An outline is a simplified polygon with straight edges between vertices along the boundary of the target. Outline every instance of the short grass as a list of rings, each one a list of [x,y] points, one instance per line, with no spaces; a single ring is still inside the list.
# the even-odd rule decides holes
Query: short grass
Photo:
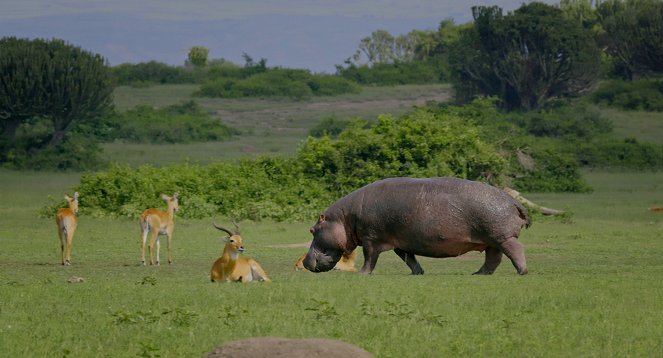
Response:
[[[320,337],[337,339],[360,346],[378,357],[518,357],[588,357],[661,356],[663,352],[663,259],[663,215],[647,212],[648,206],[663,205],[663,173],[622,173],[586,172],[587,178],[596,191],[588,194],[526,194],[540,204],[573,212],[570,220],[536,218],[532,227],[522,233],[531,274],[520,278],[507,260],[492,277],[471,276],[482,263],[482,255],[474,252],[455,259],[421,259],[426,275],[414,277],[392,252],[383,253],[372,276],[338,272],[315,274],[292,271],[295,260],[306,250],[288,245],[307,242],[309,223],[241,222],[246,254],[259,260],[275,282],[268,284],[213,284],[208,281],[209,269],[222,247],[211,221],[229,225],[228,219],[177,220],[173,244],[174,265],[139,267],[139,232],[136,220],[79,218],[79,227],[74,240],[72,267],[59,265],[59,247],[54,220],[38,218],[35,213],[50,195],[59,197],[79,180],[79,174],[18,173],[0,170],[0,243],[0,355],[10,357],[47,356],[94,357],[196,357],[226,341],[257,336]],[[66,283],[71,276],[84,277],[85,283]]]
[[[641,142],[663,145],[663,114],[659,112],[631,111],[625,111],[609,108],[602,108],[601,113],[612,120],[614,128],[614,132],[617,137],[624,138],[636,138]]]

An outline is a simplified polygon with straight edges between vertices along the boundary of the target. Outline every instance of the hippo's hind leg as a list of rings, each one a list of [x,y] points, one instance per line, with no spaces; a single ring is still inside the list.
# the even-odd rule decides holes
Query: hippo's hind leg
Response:
[[[420,275],[424,274],[424,271],[416,259],[415,255],[398,248],[394,248],[394,252],[406,263],[411,270],[413,275]]]
[[[485,251],[485,261],[482,267],[478,271],[473,274],[475,275],[490,275],[494,272],[501,262],[503,253],[498,248],[494,247],[488,247]]]
[[[512,237],[501,243],[500,246],[501,251],[509,258],[519,274],[524,275],[528,273],[524,252],[524,248],[521,242],[516,237]]]

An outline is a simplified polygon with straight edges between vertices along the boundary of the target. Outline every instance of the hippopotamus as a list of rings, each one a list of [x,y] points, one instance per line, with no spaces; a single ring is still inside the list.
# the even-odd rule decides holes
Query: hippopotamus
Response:
[[[510,259],[519,275],[528,273],[523,244],[518,240],[521,229],[529,226],[531,222],[526,207],[502,190],[485,183],[452,177],[420,178],[406,178],[402,177],[380,180],[360,188],[341,198],[322,213],[310,231],[314,237],[303,263],[306,269],[313,272],[323,272],[331,270],[343,255],[351,253],[358,245],[363,248],[364,262],[360,272],[369,275],[374,269],[381,252],[392,250],[403,260],[415,275],[425,273],[415,255],[440,258],[458,256],[470,251],[485,251],[485,262],[474,274],[491,275],[500,264],[503,253]]]

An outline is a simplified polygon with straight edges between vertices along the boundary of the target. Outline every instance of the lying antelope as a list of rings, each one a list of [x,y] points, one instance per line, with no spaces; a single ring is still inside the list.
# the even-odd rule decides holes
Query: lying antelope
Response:
[[[244,282],[258,281],[271,282],[266,273],[258,263],[253,259],[244,258],[239,256],[244,250],[242,240],[240,233],[239,226],[235,224],[236,229],[234,233],[220,226],[213,224],[216,229],[226,232],[229,236],[221,239],[226,242],[222,254],[214,263],[211,270],[211,282]]]
[[[73,199],[66,194],[64,198],[68,204],[68,208],[61,208],[57,210],[55,221],[58,227],[58,234],[61,245],[61,257],[62,265],[69,266],[71,263],[71,247],[73,238],[77,225],[78,201],[79,193],[75,191]],[[65,252],[65,244],[66,246],[66,255]]]
[[[150,259],[150,264],[153,265],[153,246],[156,241],[156,265],[160,265],[160,246],[159,235],[166,235],[167,241],[167,246],[168,264],[172,263],[170,244],[174,227],[174,213],[178,211],[179,207],[178,200],[178,194],[176,191],[171,198],[165,194],[161,194],[161,198],[167,203],[167,208],[166,212],[158,209],[152,208],[145,210],[140,216],[141,238],[141,263],[145,266],[145,244],[149,232],[151,235],[148,246]]]
[[[355,250],[349,254],[343,253],[340,260],[338,261],[333,269],[343,271],[356,272],[357,270],[354,265],[356,256],[357,250]],[[303,264],[303,261],[307,254],[308,253],[304,253],[295,264],[294,268],[295,271],[306,270]]]

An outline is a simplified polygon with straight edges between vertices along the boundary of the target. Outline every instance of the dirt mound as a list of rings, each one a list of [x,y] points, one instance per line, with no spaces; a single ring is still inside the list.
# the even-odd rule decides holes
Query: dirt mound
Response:
[[[364,350],[355,346],[343,342],[327,339],[290,339],[278,337],[257,337],[243,340],[228,342],[218,347],[211,352],[205,355],[204,358],[251,358],[272,357],[277,358],[281,357],[296,358],[331,358],[338,357],[346,358],[350,357],[357,358],[373,358],[371,354]]]

